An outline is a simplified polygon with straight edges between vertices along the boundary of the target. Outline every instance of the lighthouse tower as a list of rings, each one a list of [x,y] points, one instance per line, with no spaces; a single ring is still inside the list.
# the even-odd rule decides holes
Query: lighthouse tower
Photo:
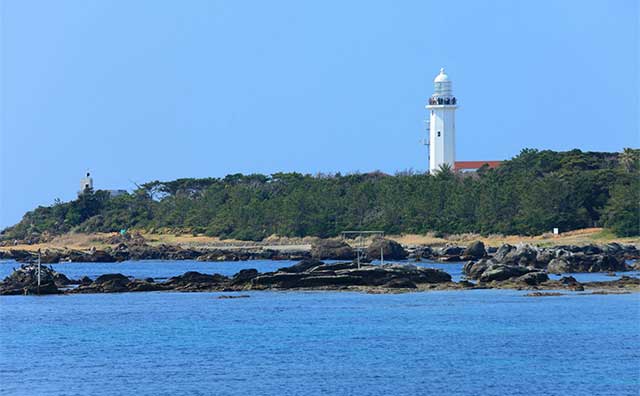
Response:
[[[447,164],[453,169],[455,162],[455,111],[457,107],[457,100],[453,95],[451,81],[442,67],[439,74],[434,79],[434,94],[429,98],[429,102],[426,108],[429,112],[429,172],[432,173],[439,170],[442,165]]]

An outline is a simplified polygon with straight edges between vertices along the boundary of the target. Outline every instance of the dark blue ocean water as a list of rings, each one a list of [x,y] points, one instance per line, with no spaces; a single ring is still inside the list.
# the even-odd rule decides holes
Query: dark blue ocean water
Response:
[[[476,290],[380,295],[339,292],[249,292],[250,298],[226,300],[216,299],[221,293],[132,293],[30,297],[16,296],[0,297],[0,395],[307,395],[312,394],[407,395],[638,395],[640,391],[640,294],[616,295],[574,295],[540,298],[523,297],[526,292],[503,290]],[[232,274],[246,263],[226,264]]]

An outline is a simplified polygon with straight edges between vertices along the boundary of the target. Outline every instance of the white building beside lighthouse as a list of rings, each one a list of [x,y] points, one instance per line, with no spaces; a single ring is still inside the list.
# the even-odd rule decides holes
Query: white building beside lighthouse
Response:
[[[426,108],[429,112],[429,172],[433,173],[438,170],[445,164],[455,169],[455,111],[457,108],[457,99],[453,96],[452,87],[452,82],[442,68],[434,80],[434,93],[430,98]]]

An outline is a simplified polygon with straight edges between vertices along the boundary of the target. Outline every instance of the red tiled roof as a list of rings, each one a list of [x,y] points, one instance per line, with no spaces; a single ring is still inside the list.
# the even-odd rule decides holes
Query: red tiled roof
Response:
[[[486,164],[491,168],[495,168],[499,166],[502,161],[456,161],[454,164],[454,170],[473,169],[477,169],[481,167]]]

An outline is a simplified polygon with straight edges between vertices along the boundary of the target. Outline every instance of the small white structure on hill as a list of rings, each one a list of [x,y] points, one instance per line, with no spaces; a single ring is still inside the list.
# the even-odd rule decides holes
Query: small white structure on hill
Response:
[[[438,170],[445,164],[454,169],[455,165],[455,111],[457,108],[457,99],[453,96],[452,89],[452,82],[442,67],[439,74],[434,79],[434,94],[429,98],[429,102],[426,108],[430,112],[429,117],[429,172],[433,173]]]
[[[86,189],[93,189],[93,180],[90,176],[90,172],[87,172],[85,177],[81,178],[80,183],[80,189],[78,193],[78,195],[82,194]]]
[[[85,177],[81,178],[80,183],[80,191],[78,191],[79,197],[85,190],[89,189],[93,190],[93,180],[88,171]],[[114,189],[112,190],[106,190],[108,193],[110,198],[114,198],[123,195],[128,194],[127,190],[121,189]]]

